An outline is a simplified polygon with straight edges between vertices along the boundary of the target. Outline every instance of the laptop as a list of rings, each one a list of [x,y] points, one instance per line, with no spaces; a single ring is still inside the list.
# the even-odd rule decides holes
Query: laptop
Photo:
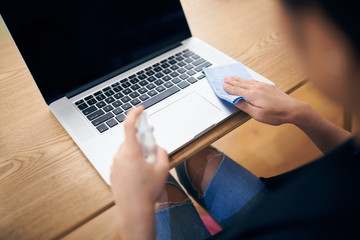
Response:
[[[110,184],[110,168],[115,154],[124,138],[123,125],[127,112],[136,106],[143,105],[149,117],[149,122],[154,128],[154,133],[157,143],[171,153],[213,128],[238,110],[232,105],[220,100],[213,92],[202,71],[203,68],[235,63],[236,61],[208,44],[192,36],[179,0],[98,0],[76,1],[71,0],[53,1],[37,0],[33,1],[21,0],[12,0],[0,2],[0,13],[39,89],[50,110],[79,147],[104,180]],[[264,77],[248,69],[253,78],[262,81],[267,81]]]

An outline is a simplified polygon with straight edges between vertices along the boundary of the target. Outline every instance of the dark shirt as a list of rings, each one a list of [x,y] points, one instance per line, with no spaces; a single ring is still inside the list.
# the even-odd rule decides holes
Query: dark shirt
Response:
[[[278,176],[263,179],[267,187],[258,194],[238,213],[231,218],[232,226],[213,237],[217,239],[360,239],[360,153],[355,144],[353,138],[323,157],[302,167]]]

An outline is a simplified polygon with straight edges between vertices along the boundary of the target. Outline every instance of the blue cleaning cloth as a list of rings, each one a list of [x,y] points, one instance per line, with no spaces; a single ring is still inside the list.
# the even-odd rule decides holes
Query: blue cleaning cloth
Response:
[[[212,68],[204,68],[203,70],[213,90],[218,97],[233,104],[237,103],[238,101],[243,100],[247,101],[245,97],[232,95],[225,91],[223,87],[224,79],[226,77],[236,76],[250,81],[253,77],[249,74],[247,70],[242,63],[238,62],[238,63],[221,66]]]

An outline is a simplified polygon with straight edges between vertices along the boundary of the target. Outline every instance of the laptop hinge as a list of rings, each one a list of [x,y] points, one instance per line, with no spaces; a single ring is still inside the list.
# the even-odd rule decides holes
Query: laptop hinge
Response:
[[[134,62],[123,67],[104,76],[81,86],[65,94],[66,97],[69,98],[73,97],[81,93],[82,92],[87,90],[101,83],[110,79],[135,67],[158,56],[171,50],[182,45],[180,41],[176,43],[172,44],[160,50],[146,56]]]

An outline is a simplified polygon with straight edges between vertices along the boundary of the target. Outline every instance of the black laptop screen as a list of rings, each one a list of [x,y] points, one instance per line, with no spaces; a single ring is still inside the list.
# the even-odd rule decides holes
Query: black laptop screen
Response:
[[[127,67],[157,51],[187,38],[191,35],[182,9],[179,0],[88,0],[84,1],[70,0],[53,1],[37,0],[33,1],[25,0],[10,0],[0,2],[0,12],[43,96],[47,104],[71,91],[87,84],[91,86],[102,79],[118,74]]]

